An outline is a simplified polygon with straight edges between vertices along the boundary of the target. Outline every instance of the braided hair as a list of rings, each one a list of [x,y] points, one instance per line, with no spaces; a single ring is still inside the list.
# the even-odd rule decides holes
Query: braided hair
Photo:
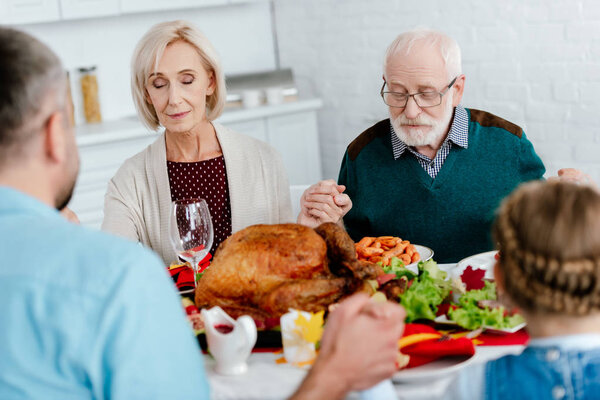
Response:
[[[517,305],[530,311],[578,315],[586,315],[600,310],[600,195],[593,188],[562,182],[535,182],[524,184],[504,201],[500,208],[494,227],[494,236],[499,245],[500,254],[499,265],[504,277],[505,290]]]

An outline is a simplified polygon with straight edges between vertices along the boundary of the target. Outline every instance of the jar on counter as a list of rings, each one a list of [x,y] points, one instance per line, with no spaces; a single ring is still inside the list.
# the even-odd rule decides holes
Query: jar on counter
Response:
[[[71,104],[70,105],[69,119],[70,119],[71,126],[75,126],[75,112],[71,87],[70,79],[70,75],[69,71],[66,71],[67,91],[67,99],[66,101]]]
[[[102,121],[99,99],[97,73],[97,69],[95,65],[90,67],[82,68],[78,68],[79,75],[79,79],[81,90],[83,110],[85,119],[87,123],[98,123]]]

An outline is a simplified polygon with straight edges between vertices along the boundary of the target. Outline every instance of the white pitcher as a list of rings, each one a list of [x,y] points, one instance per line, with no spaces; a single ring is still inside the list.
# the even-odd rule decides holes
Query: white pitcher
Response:
[[[245,373],[248,367],[246,362],[256,342],[257,336],[257,331],[255,323],[253,319],[247,315],[239,317],[236,321],[232,318],[224,311],[220,307],[216,306],[208,310],[204,309],[201,311],[204,322],[207,341],[209,350],[216,361],[215,371],[220,374],[229,375],[236,375]]]

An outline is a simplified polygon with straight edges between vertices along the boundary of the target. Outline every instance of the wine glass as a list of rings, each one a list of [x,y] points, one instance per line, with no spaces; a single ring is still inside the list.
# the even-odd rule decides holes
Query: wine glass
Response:
[[[169,223],[169,235],[174,249],[178,256],[190,263],[194,272],[194,283],[197,287],[198,277],[198,263],[208,254],[213,242],[213,228],[210,214],[208,206],[204,199],[196,198],[173,201],[171,208],[171,217]]]

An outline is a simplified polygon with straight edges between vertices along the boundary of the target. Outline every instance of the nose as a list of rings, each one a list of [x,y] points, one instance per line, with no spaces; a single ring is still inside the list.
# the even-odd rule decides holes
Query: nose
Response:
[[[417,104],[413,96],[410,96],[405,107],[403,112],[405,116],[409,119],[415,119],[418,117],[422,110]]]
[[[178,85],[170,85],[169,88],[169,104],[175,105],[181,102],[181,96],[180,91]]]

